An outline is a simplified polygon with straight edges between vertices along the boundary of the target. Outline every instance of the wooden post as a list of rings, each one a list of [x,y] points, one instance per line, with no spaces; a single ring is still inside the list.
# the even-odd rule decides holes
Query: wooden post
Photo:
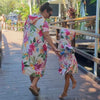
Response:
[[[54,18],[55,22],[57,22],[57,18],[55,16]],[[55,25],[56,27],[56,24]]]
[[[12,27],[11,24],[10,22],[10,24],[10,31]]]
[[[59,40],[59,35],[60,29],[56,29],[56,40]],[[58,49],[58,43],[56,41],[56,46]]]
[[[75,36],[74,38],[71,42],[71,44],[74,48],[75,46]],[[76,36],[76,33],[75,34]]]
[[[71,44],[74,48],[75,46],[75,35],[74,38],[71,42]],[[74,29],[73,23],[71,24],[69,24],[69,28],[72,29]],[[76,33],[75,34],[76,36]]]
[[[14,29],[14,22],[13,20],[13,26],[12,24],[13,27],[13,31]]]
[[[100,38],[98,38],[98,48],[100,48],[100,42],[99,44]],[[100,33],[100,18],[99,20],[99,35]]]
[[[6,21],[5,23],[5,30],[6,28]]]
[[[17,22],[17,32],[18,30],[18,20]]]
[[[65,28],[68,28],[67,22],[65,22]]]
[[[98,35],[99,33],[99,5],[100,1],[98,0],[97,0],[96,4],[97,2],[96,7],[96,23],[95,34]],[[97,46],[98,42],[98,39],[95,39],[95,51],[94,49],[95,53],[94,52],[95,57],[98,57],[98,44]],[[97,75],[97,64],[98,63],[94,62],[94,73],[96,77]]]

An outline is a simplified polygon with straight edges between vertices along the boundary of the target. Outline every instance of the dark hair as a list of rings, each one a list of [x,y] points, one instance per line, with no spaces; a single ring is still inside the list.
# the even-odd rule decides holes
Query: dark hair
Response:
[[[52,9],[47,1],[45,4],[44,2],[44,4],[40,6],[40,12],[43,12],[46,8],[47,12],[53,11],[52,10]]]

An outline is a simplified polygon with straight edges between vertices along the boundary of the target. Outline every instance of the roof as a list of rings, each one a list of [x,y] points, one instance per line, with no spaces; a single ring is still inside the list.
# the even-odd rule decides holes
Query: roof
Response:
[[[63,4],[63,0],[49,0],[47,1],[51,4],[59,4],[59,3]],[[65,0],[66,2],[67,5],[68,0]]]

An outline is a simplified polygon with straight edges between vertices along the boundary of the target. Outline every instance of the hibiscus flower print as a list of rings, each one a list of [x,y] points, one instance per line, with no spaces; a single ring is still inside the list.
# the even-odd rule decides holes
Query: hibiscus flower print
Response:
[[[63,44],[61,44],[61,48],[64,48]]]
[[[24,42],[24,43],[28,41],[27,33],[26,35],[25,33]]]
[[[42,50],[47,51],[47,47],[44,43],[43,48],[44,49]]]
[[[29,15],[29,19],[33,20],[39,17],[36,16],[33,16]]]
[[[63,30],[66,32],[66,35],[70,35],[70,32],[66,29]]]
[[[30,50],[31,48],[33,52],[35,47],[34,44],[34,43],[33,42],[30,46]]]
[[[42,64],[35,64],[35,69],[36,71],[40,69]]]
[[[49,28],[48,24],[49,23],[45,21],[44,25],[43,26],[43,27],[48,28]]]
[[[62,69],[57,70],[59,71],[60,74],[62,71]]]
[[[39,32],[40,37],[43,36],[42,31],[41,29]]]
[[[22,71],[23,71],[25,66],[24,65],[23,60],[22,62]]]
[[[28,52],[29,55],[32,55],[32,49],[29,49]]]

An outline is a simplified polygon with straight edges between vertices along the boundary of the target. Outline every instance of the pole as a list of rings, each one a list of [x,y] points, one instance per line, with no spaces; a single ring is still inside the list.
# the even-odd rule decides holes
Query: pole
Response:
[[[97,35],[99,32],[99,5],[100,1],[98,0],[97,0],[96,4],[97,2],[96,7],[96,23],[95,34]],[[99,39],[95,38],[95,57],[98,57],[98,40]],[[98,63],[94,62],[94,73],[96,77],[97,75],[97,64]]]
[[[64,0],[63,1],[63,2],[65,9],[67,9],[66,5],[66,1]]]
[[[31,0],[28,0],[28,2],[30,10],[30,16],[32,14],[31,7]]]
[[[22,0],[21,0],[21,4],[22,4]]]
[[[61,3],[59,3],[59,13],[58,11],[59,15],[59,20],[61,17]]]
[[[35,6],[35,0],[33,0],[33,6]]]

